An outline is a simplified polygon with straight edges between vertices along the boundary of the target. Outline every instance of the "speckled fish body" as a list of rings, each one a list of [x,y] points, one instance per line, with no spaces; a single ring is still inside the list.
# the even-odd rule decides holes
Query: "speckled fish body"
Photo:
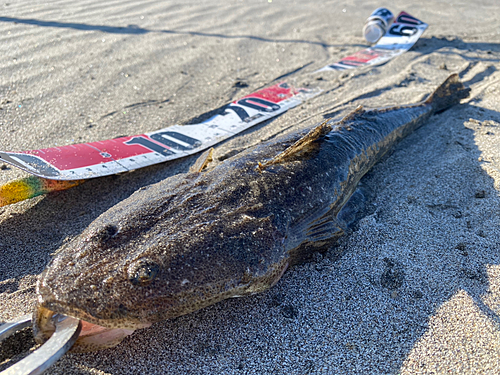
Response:
[[[337,218],[362,176],[398,141],[427,121],[432,114],[457,103],[469,94],[454,74],[424,102],[412,105],[374,110],[357,109],[339,122],[327,121],[315,127],[284,136],[243,152],[207,171],[180,174],[139,190],[100,216],[78,237],[58,253],[39,278],[35,330],[42,339],[50,335],[50,328],[41,317],[49,311],[65,314],[108,329],[134,330],[158,321],[186,314],[228,298],[261,292],[275,284],[289,266],[303,261],[313,252],[327,248],[344,230],[342,221]],[[104,347],[104,343],[80,344],[92,349]]]

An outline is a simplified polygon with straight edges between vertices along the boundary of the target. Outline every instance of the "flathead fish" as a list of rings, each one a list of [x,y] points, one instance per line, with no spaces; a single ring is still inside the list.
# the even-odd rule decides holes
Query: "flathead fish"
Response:
[[[165,319],[178,317],[231,297],[243,296],[264,291],[274,285],[290,266],[302,262],[315,252],[327,249],[346,229],[339,215],[353,193],[360,179],[393,145],[426,122],[432,115],[458,103],[470,93],[454,73],[424,101],[417,104],[370,110],[359,107],[340,121],[326,121],[316,126],[280,137],[243,152],[206,171],[201,171],[208,157],[204,155],[195,171],[177,175],[141,189],[100,216],[78,237],[57,253],[40,277],[37,286],[38,302],[34,315],[36,338],[43,343],[55,329],[51,319],[55,312],[71,316],[84,321],[81,335],[74,348],[78,350],[93,350],[113,346],[134,330]]]

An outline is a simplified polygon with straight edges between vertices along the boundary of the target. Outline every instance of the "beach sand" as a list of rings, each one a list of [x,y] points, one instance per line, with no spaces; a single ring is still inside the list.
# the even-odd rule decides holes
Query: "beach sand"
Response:
[[[278,134],[293,131],[345,113],[359,105],[374,107],[411,103],[421,100],[454,71],[472,90],[471,99],[436,116],[406,139],[368,173],[361,182],[369,197],[366,216],[333,248],[313,262],[290,269],[273,289],[259,295],[228,300],[197,312],[135,332],[116,348],[88,354],[66,354],[47,374],[383,374],[500,373],[500,63],[500,4],[496,1],[457,2],[436,0],[379,2],[373,1],[181,1],[46,1],[4,0],[0,5],[0,149],[8,151],[36,149],[138,134],[176,124],[181,124],[262,87],[289,73],[285,80],[304,87],[319,87],[325,91],[319,96],[265,124],[259,125],[215,147],[215,162]],[[93,219],[141,187],[189,169],[195,156],[129,173],[93,180],[70,190],[0,208],[0,321],[7,321],[30,312],[36,299],[33,285],[52,255],[65,243],[79,234]],[[320,68],[367,46],[360,31],[367,16],[380,5],[397,13],[403,9],[430,25],[413,49],[380,67],[360,71],[312,73]],[[0,169],[0,184],[24,176],[25,172],[6,166]]]

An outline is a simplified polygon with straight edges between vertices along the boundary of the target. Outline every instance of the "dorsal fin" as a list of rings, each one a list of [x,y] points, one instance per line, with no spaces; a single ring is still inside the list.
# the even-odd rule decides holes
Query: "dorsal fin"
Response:
[[[328,121],[324,121],[324,122],[314,128],[305,135],[283,151],[271,159],[263,163],[259,163],[257,168],[261,171],[267,167],[271,165],[278,164],[298,155],[305,152],[309,151],[311,146],[312,142],[331,131],[332,127],[328,123]]]
[[[358,105],[353,111],[349,113],[336,124],[343,125],[349,121],[351,121],[355,119],[357,117],[365,113],[365,111],[362,105]]]
[[[358,106],[357,108],[348,114],[338,122],[334,124],[329,124],[327,119],[326,120],[314,128],[292,145],[271,159],[262,163],[259,162],[257,168],[260,172],[267,167],[273,165],[278,164],[311,150],[312,142],[325,135],[331,131],[334,126],[341,126],[350,121],[354,120],[357,116],[362,115],[365,111],[362,106]]]
[[[209,163],[213,160],[213,154],[214,148],[210,148],[201,154],[200,156],[193,165],[189,168],[189,172],[200,172],[205,168],[206,168]]]

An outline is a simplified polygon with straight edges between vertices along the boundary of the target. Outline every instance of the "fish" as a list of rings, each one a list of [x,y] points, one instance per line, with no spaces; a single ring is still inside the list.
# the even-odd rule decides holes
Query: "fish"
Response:
[[[211,152],[204,153],[189,172],[176,175],[140,189],[98,217],[77,237],[59,250],[39,277],[36,290],[37,300],[33,315],[35,338],[41,343],[48,339],[55,330],[54,315],[61,314],[82,320],[82,331],[72,351],[91,351],[115,346],[134,331],[166,319],[175,318],[206,307],[228,298],[246,296],[265,291],[275,285],[287,269],[310,259],[314,253],[327,250],[347,229],[342,215],[361,178],[399,141],[428,121],[432,115],[441,112],[468,97],[470,89],[464,87],[457,74],[452,74],[425,100],[419,103],[378,109],[365,109],[360,106],[339,121],[327,120],[317,125],[277,137],[240,153],[214,166],[210,166]]]

